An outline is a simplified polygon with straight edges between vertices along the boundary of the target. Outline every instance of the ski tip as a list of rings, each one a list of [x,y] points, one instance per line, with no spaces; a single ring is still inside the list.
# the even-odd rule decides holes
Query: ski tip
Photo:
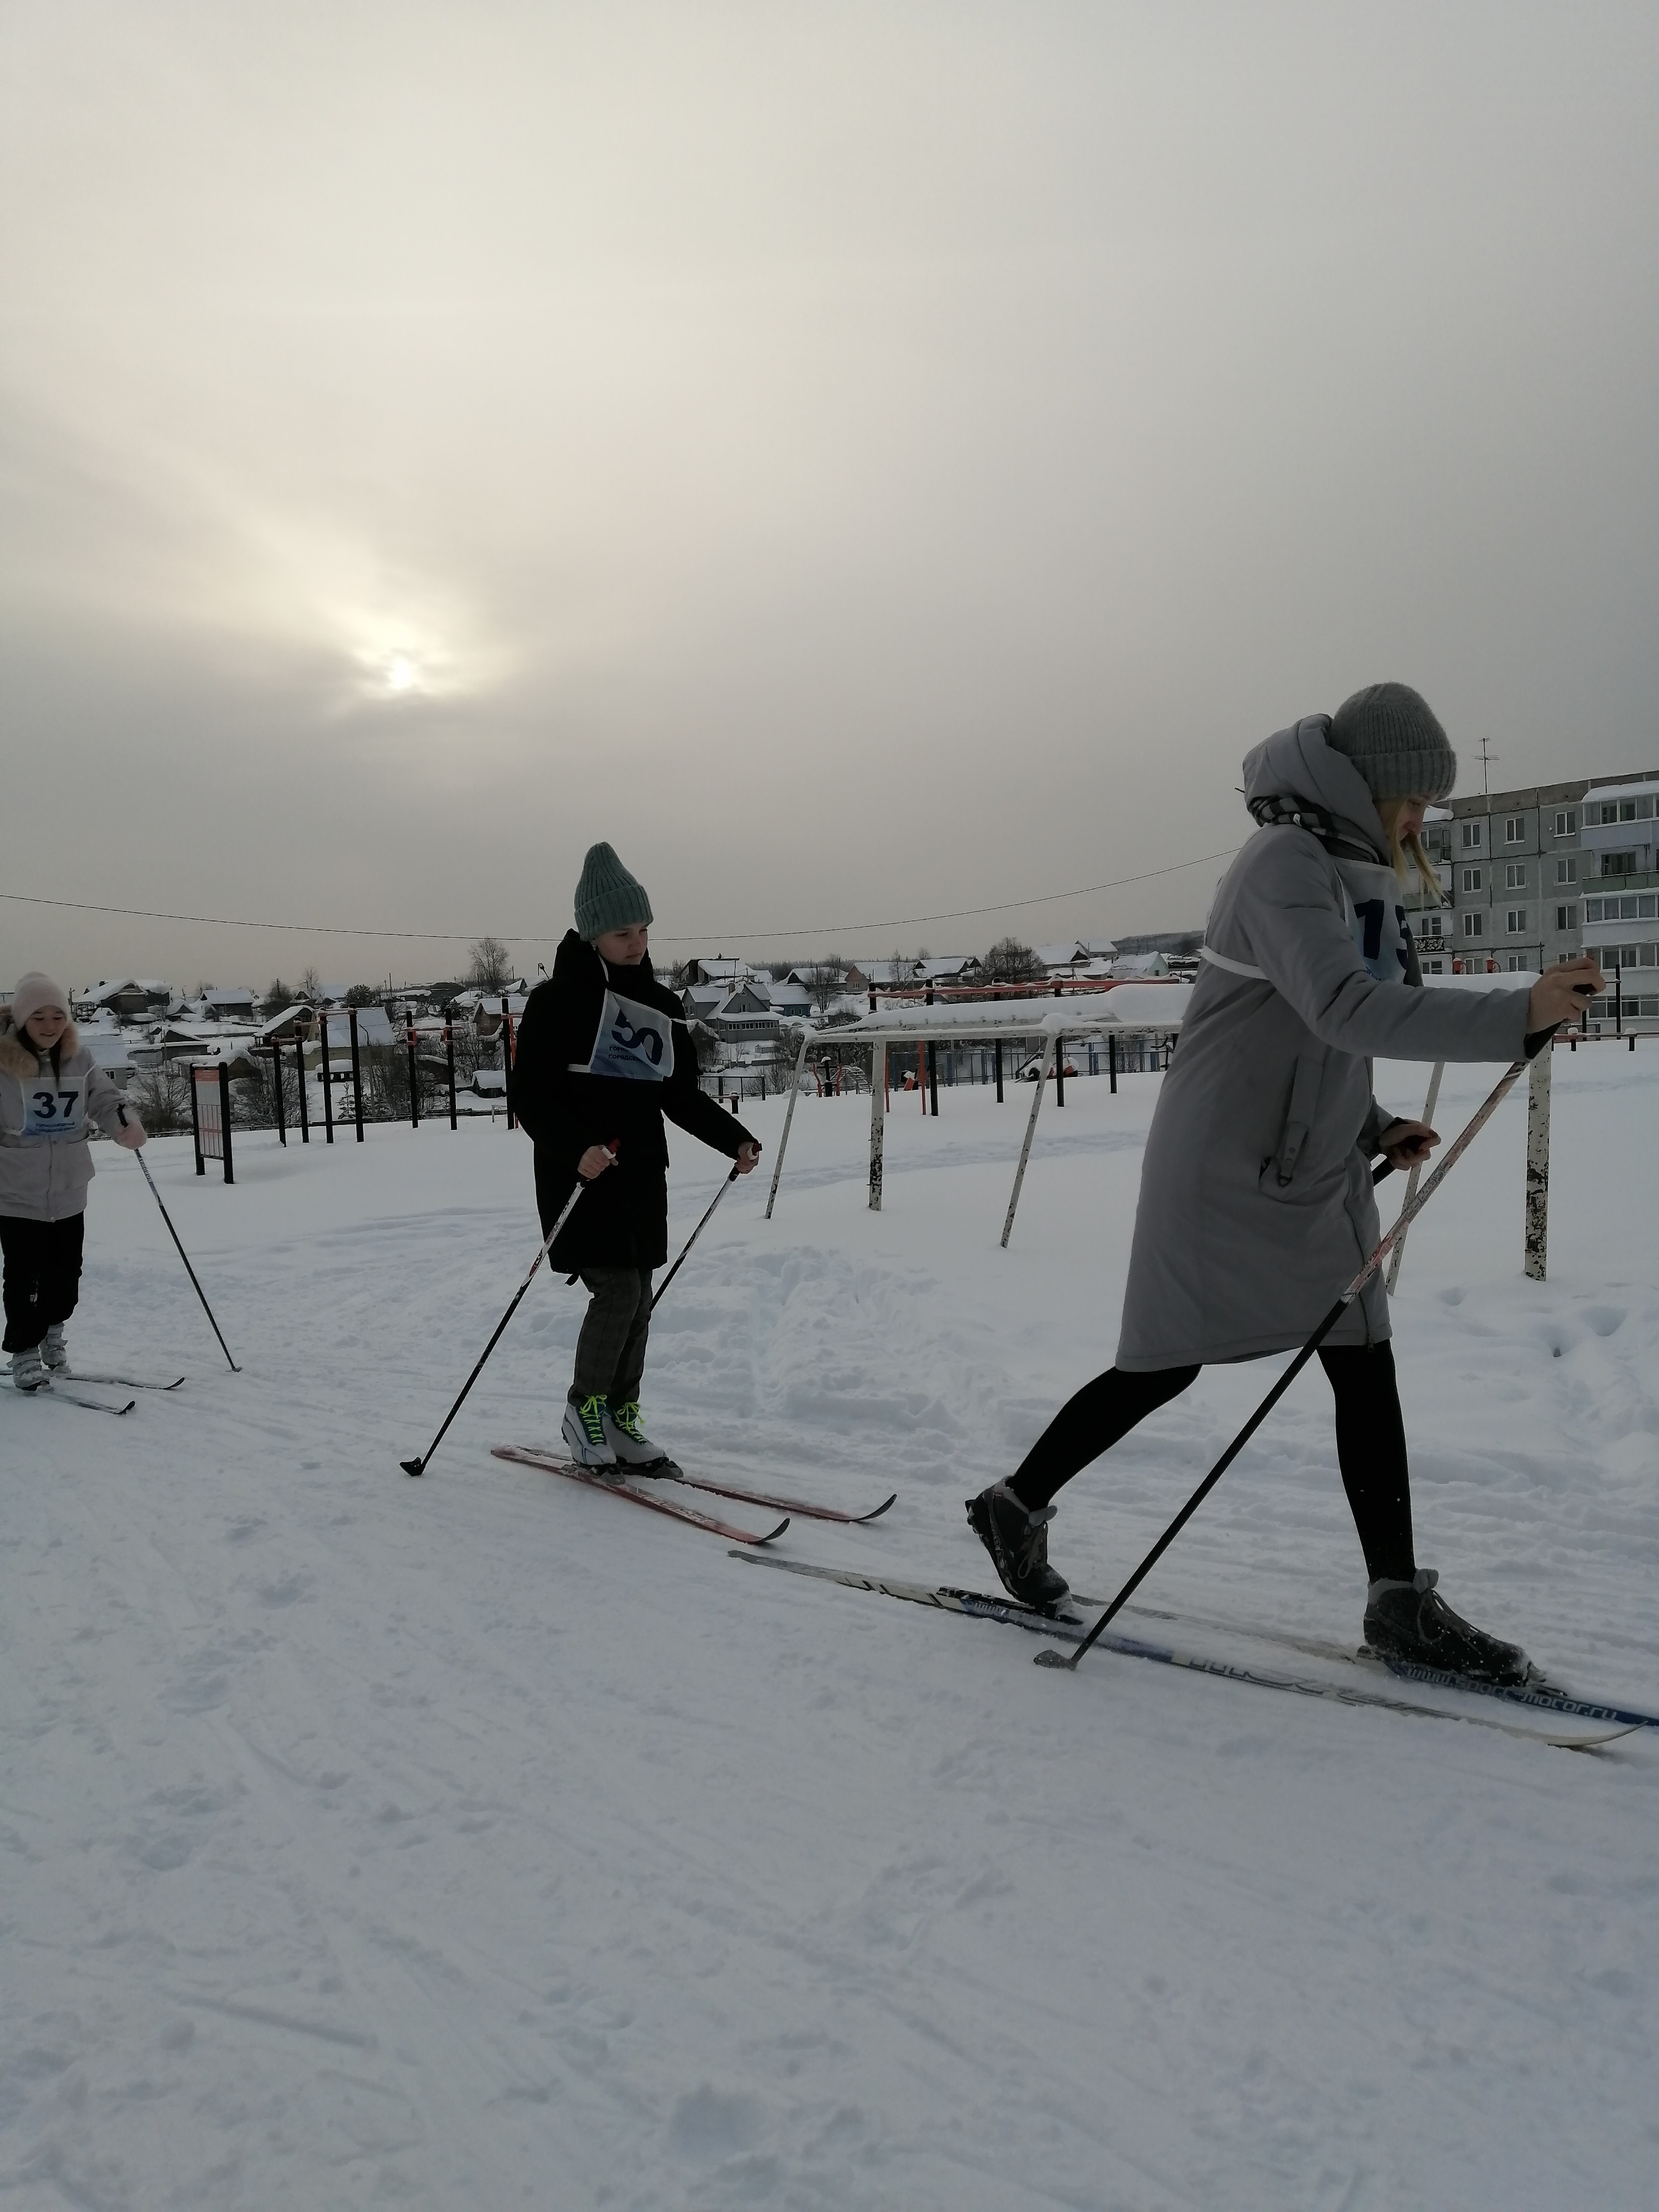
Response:
[[[872,1522],[884,1514],[896,1502],[897,1494],[896,1491],[873,1510],[855,1517],[860,1524]]]
[[[757,1535],[754,1540],[757,1544],[766,1545],[775,1541],[787,1531],[790,1525],[790,1518],[787,1516],[773,1528],[765,1534]]]
[[[1052,1650],[1042,1650],[1035,1656],[1034,1663],[1041,1667],[1072,1671],[1075,1671],[1075,1660]]]
[[[419,1457],[402,1461],[399,1463],[404,1472],[412,1477],[420,1477],[424,1472],[424,1463]]]

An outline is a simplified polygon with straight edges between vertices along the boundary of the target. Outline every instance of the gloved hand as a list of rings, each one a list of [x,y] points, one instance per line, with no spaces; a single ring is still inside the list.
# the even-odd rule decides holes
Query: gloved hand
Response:
[[[137,1151],[146,1142],[146,1134],[136,1114],[129,1106],[125,1110],[123,1122],[115,1133],[115,1141],[125,1148]]]

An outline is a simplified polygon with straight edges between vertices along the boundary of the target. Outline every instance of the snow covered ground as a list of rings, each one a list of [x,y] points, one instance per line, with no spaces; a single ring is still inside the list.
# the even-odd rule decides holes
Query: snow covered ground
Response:
[[[147,1152],[246,1373],[226,1373],[135,1164],[100,1146],[76,1350],[84,1363],[189,1368],[188,1384],[122,1419],[0,1398],[0,2196],[17,2209],[191,2207],[1014,2208],[1383,2212],[1385,2208],[1638,2208],[1658,2198],[1659,1740],[1580,1757],[1474,1729],[1299,1701],[1101,1656],[1072,1678],[1036,1670],[1029,1637],[734,1563],[720,1541],[488,1455],[492,1440],[554,1436],[582,1293],[540,1278],[425,1480],[404,1478],[535,1251],[527,1142],[486,1122],[302,1149],[239,1133],[237,1186],[195,1181],[188,1141]],[[775,1220],[759,1175],[733,1189],[658,1316],[646,1415],[690,1464],[894,1510],[867,1530],[795,1522],[786,1555],[987,1587],[960,1501],[1012,1463],[1061,1398],[1112,1358],[1141,1146],[1158,1079],[1079,1080],[1045,1111],[1011,1250],[997,1243],[1028,1096],[947,1090],[937,1123],[895,1098],[883,1214],[863,1206],[866,1102],[801,1102]],[[1521,1276],[1522,1097],[1510,1099],[1411,1237],[1395,1315],[1414,1454],[1419,1548],[1455,1603],[1582,1688],[1659,1705],[1659,1322],[1652,1191],[1659,1049],[1557,1055],[1550,1283]],[[1327,1387],[1306,1375],[1146,1589],[1148,1605],[1355,1641],[1364,1576],[1334,1467]],[[1065,1496],[1053,1552],[1079,1589],[1111,1589],[1267,1384],[1273,1364],[1212,1371]],[[720,1164],[677,1137],[673,1235],[684,1236],[719,1182]],[[1497,1071],[1451,1070],[1437,1120],[1456,1128]],[[1382,1068],[1379,1094],[1414,1111],[1425,1071]],[[744,1112],[775,1149],[778,1101]]]

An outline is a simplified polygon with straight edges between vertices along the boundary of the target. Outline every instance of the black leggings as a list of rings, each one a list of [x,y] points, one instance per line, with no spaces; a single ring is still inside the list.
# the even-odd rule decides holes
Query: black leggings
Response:
[[[1411,1579],[1415,1571],[1407,1449],[1391,1346],[1384,1344],[1323,1350],[1318,1354],[1334,1391],[1337,1457],[1370,1578]],[[1029,1510],[1045,1506],[1075,1474],[1135,1427],[1146,1416],[1184,1391],[1200,1372],[1196,1365],[1143,1372],[1109,1370],[1083,1387],[1062,1408],[1008,1484]]]
[[[82,1258],[84,1213],[78,1213],[52,1222],[17,1217],[0,1217],[0,1253],[3,1254],[4,1335],[0,1348],[9,1354],[33,1349],[43,1340],[51,1325],[67,1321],[76,1310]]]

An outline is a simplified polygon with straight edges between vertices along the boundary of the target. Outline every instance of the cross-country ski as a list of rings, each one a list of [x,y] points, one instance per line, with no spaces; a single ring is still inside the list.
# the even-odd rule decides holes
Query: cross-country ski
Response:
[[[894,1492],[875,1506],[862,1512],[690,1475],[672,1462],[663,1462],[635,1470],[636,1479],[645,1479],[808,1518],[848,1525],[868,1525],[883,1516],[896,1502],[897,1493]],[[569,1463],[565,1455],[540,1447],[517,1446],[512,1455],[526,1463],[544,1465],[562,1473]]]
[[[27,1398],[38,1403],[59,1403],[119,1417],[133,1411],[137,1402],[133,1397],[117,1401],[100,1397],[55,1376],[47,1382],[26,1389],[21,1389],[9,1374],[1,1378],[17,1397]]]
[[[97,1371],[76,1366],[64,1370],[64,1378],[72,1382],[117,1386],[128,1389],[153,1390],[166,1393],[178,1390],[187,1379],[184,1374],[170,1377],[131,1376],[124,1373]]]
[[[1558,1726],[1529,1726],[1475,1710],[1415,1702],[1338,1680],[1291,1676],[1142,1638],[1108,1632],[1098,1639],[1102,1650],[1250,1686],[1415,1717],[1461,1721],[1562,1748],[1588,1750],[1615,1741],[1650,1723],[1646,1717],[1547,1704],[1565,1717]],[[1074,1646],[1081,1642],[1085,1625],[1073,1617],[1047,1614],[1007,1599],[942,1585],[934,1586],[736,1551],[732,1556],[839,1586],[971,1619],[999,1623]],[[1439,1685],[1467,1698],[1468,1686],[1441,1676]],[[1594,1720],[1606,1725],[1566,1727],[1568,1712],[1577,1720]]]
[[[755,1532],[732,1525],[664,1495],[660,1490],[640,1487],[615,1471],[606,1473],[556,1459],[531,1449],[504,1443],[492,1446],[492,1456],[560,1475],[686,1524],[744,1545],[763,1546],[776,1540],[789,1527],[787,1516],[769,1531]]]

